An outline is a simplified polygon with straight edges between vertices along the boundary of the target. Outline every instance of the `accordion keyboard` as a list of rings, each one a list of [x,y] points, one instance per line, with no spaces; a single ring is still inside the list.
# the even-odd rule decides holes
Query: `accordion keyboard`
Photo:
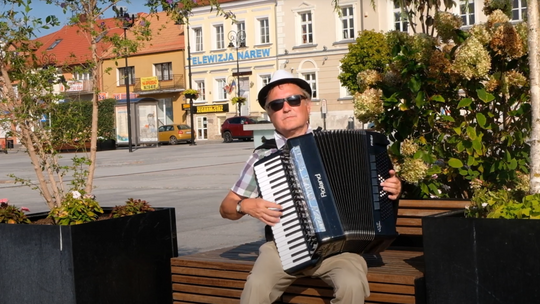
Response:
[[[311,260],[311,248],[309,248],[304,231],[304,226],[301,218],[295,206],[294,199],[288,179],[285,173],[286,169],[283,164],[279,153],[276,153],[274,158],[264,163],[254,167],[262,197],[269,201],[272,201],[282,206],[282,215],[278,224],[272,226],[272,230],[277,248],[284,269],[286,270],[295,268]]]

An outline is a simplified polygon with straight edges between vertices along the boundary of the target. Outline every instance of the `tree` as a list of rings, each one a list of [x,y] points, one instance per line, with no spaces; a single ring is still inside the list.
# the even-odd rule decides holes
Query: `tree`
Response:
[[[60,81],[57,74],[57,65],[43,66],[39,59],[40,55],[35,52],[39,44],[34,38],[37,29],[58,25],[58,18],[50,15],[43,20],[32,17],[31,0],[1,0],[7,10],[0,13],[0,81],[1,95],[0,112],[5,113],[0,122],[17,136],[25,146],[34,168],[38,182],[34,183],[29,180],[16,180],[38,189],[51,209],[60,206],[65,198],[67,191],[75,189],[89,194],[92,192],[96,160],[98,129],[99,88],[98,81],[99,69],[103,60],[97,50],[98,43],[108,44],[112,52],[119,57],[136,51],[138,46],[153,35],[148,31],[149,20],[137,15],[138,21],[131,30],[135,32],[137,38],[133,40],[122,39],[120,35],[124,20],[118,17],[113,24],[100,19],[106,11],[114,8],[118,1],[112,0],[54,1],[66,13],[71,13],[70,24],[79,28],[81,34],[87,37],[92,56],[90,60],[74,68],[83,69],[91,73],[94,90],[92,100],[92,120],[90,128],[90,151],[88,161],[84,163],[84,179],[78,179],[78,183],[68,190],[65,182],[65,175],[75,167],[60,166],[59,156],[55,150],[56,144],[47,126],[41,123],[41,118],[50,113],[53,105],[61,98],[53,92],[54,85]],[[232,17],[231,13],[222,11],[217,0],[197,1],[190,0],[172,1],[158,1],[150,0],[147,4],[152,12],[157,12],[160,6],[176,18],[188,16],[191,8],[206,4],[218,14],[228,18]]]
[[[533,0],[528,2],[528,9],[527,13],[528,23],[528,46],[529,50],[530,82],[530,87],[531,95],[530,99],[532,110],[531,152],[531,158],[530,189],[531,193],[540,193],[540,106],[540,23],[539,18],[540,18],[538,1]]]
[[[375,70],[381,72],[385,70],[386,66],[391,61],[390,52],[390,47],[387,42],[384,34],[371,31],[362,31],[356,39],[356,43],[348,45],[349,52],[340,60],[342,73],[338,77],[342,85],[347,88],[351,92],[355,92],[362,91],[359,86],[357,75],[361,72],[367,70]]]

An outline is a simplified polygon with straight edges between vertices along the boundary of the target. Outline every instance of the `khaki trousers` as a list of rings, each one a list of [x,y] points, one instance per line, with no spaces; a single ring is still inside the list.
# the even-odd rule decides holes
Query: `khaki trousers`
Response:
[[[289,275],[283,270],[274,241],[270,241],[262,245],[259,250],[259,255],[248,278],[241,296],[240,304],[270,304],[277,300],[287,288],[291,284],[298,278],[308,276],[320,278],[334,288],[334,298],[330,303],[337,304],[359,304],[364,303],[364,299],[370,295],[367,277],[367,265],[362,256],[352,253],[343,253],[327,258],[317,267],[308,270],[296,276]]]

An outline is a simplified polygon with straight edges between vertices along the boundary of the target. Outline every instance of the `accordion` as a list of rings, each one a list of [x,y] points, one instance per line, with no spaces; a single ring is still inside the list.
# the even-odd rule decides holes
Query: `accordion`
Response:
[[[398,235],[396,229],[397,202],[390,200],[379,184],[389,177],[389,171],[392,167],[387,151],[388,140],[383,134],[362,130],[331,130],[316,132],[289,139],[284,147],[276,152],[256,162],[254,166],[255,176],[260,193],[265,200],[276,202],[282,206],[282,215],[279,223],[271,227],[284,271],[293,274],[315,265],[324,258],[343,252],[374,254],[384,251]]]

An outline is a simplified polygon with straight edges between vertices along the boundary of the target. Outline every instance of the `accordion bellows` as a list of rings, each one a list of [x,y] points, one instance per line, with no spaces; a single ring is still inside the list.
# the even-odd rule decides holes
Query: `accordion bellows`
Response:
[[[392,167],[387,151],[388,139],[380,133],[362,130],[332,130],[320,131],[289,139],[284,147],[277,152],[256,162],[254,166],[256,180],[263,198],[282,205],[283,213],[279,224],[271,227],[284,270],[289,273],[299,272],[316,264],[326,257],[343,252],[368,253],[373,254],[385,250],[397,236],[396,228],[397,202],[390,200],[379,184],[389,177],[389,171]]]

